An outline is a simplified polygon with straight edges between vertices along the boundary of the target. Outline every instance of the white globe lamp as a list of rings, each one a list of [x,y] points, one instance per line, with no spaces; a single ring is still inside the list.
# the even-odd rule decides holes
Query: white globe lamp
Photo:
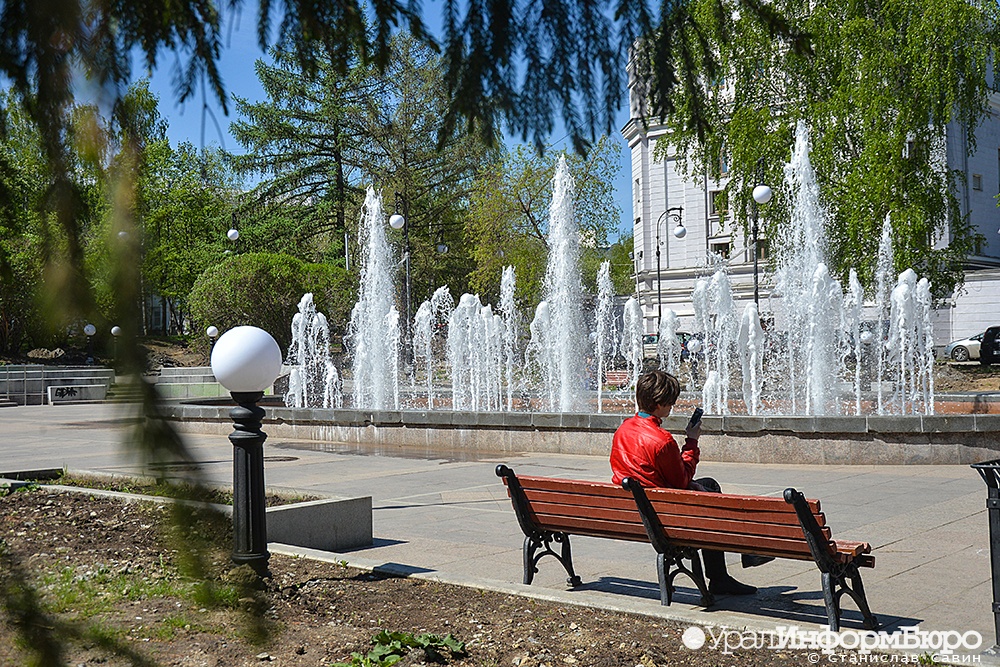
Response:
[[[755,186],[752,192],[752,196],[755,202],[759,204],[766,204],[770,202],[773,196],[773,190],[768,186],[763,184]]]
[[[121,327],[116,325],[112,327],[110,331],[113,336],[117,337],[121,335],[122,331]]]
[[[389,219],[389,226],[396,230],[402,229],[405,223],[405,219],[402,215],[398,214],[393,214]]]
[[[214,326],[209,326],[206,330],[206,335],[211,338],[214,339],[219,336],[219,332],[218,328]]]
[[[687,233],[687,229],[683,224],[679,224],[672,232],[674,236],[678,239],[682,239],[686,237]]]
[[[226,235],[229,240],[234,242],[238,240],[240,235],[238,229],[232,228],[228,230]]]
[[[281,371],[282,354],[277,343],[269,333],[256,327],[248,326],[240,326],[229,330],[219,338],[213,348],[211,356],[211,367],[218,382],[232,393],[250,393],[261,392],[272,385]]]
[[[85,335],[92,336],[96,334],[96,327],[92,324],[85,324],[84,331]]]

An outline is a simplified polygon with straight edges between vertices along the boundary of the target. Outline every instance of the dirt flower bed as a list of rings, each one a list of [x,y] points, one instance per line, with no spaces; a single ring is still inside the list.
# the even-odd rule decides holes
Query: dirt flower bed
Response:
[[[693,651],[681,645],[685,627],[654,619],[573,606],[414,579],[386,577],[336,564],[272,555],[271,576],[262,589],[243,585],[254,581],[246,568],[233,568],[227,556],[231,538],[226,520],[206,515],[189,516],[187,528],[169,528],[171,508],[151,503],[120,501],[76,493],[52,493],[44,489],[28,489],[0,497],[0,544],[4,545],[0,570],[0,665],[44,664],[91,665],[164,665],[195,666],[385,664],[409,665],[434,664],[520,667],[704,665],[811,665],[808,654],[793,651],[741,650],[727,656],[708,648]],[[404,650],[365,662],[380,631],[386,646],[394,641]],[[198,559],[177,548],[179,538],[188,546],[206,545]],[[50,644],[62,646],[39,658],[37,652]],[[25,635],[36,652],[28,651],[16,638]],[[200,559],[203,580],[184,574],[196,570]]]

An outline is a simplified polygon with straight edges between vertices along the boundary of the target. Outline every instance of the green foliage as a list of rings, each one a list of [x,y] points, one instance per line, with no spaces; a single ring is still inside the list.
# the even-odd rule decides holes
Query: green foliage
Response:
[[[954,192],[957,175],[943,170],[941,149],[950,123],[958,123],[972,131],[988,109],[988,68],[1000,31],[1000,10],[995,3],[970,3],[965,0],[881,0],[872,3],[838,2],[805,5],[794,0],[777,1],[772,7],[813,38],[814,56],[804,57],[773,38],[769,31],[751,16],[719,17],[714,0],[692,1],[692,19],[720,55],[720,69],[714,74],[696,59],[680,78],[696,75],[716,85],[677,95],[676,110],[665,119],[689,173],[718,177],[722,163],[727,163],[732,175],[726,194],[738,226],[746,230],[756,167],[761,160],[764,182],[778,184],[782,181],[781,166],[789,157],[796,122],[804,121],[811,131],[811,160],[820,180],[821,195],[828,208],[831,267],[843,281],[853,265],[864,285],[872,285],[876,258],[871,251],[888,213],[895,233],[895,269],[911,267],[930,278],[937,296],[946,295],[961,281],[962,263],[981,239],[962,216]],[[780,255],[787,212],[778,192],[763,218],[773,248]],[[720,131],[705,136],[695,130],[696,117],[705,117]],[[707,94],[707,106],[699,107],[696,95]],[[946,249],[934,248],[942,238],[949,242]],[[733,30],[741,39],[727,41]]]
[[[635,265],[632,258],[633,248],[633,234],[621,235],[616,243],[611,246],[609,252],[610,274],[616,295],[632,294],[635,290],[635,284],[633,280]]]
[[[292,318],[297,311],[297,304],[304,293],[312,291],[317,308],[327,316],[332,332],[342,332],[348,321],[355,298],[356,287],[353,282],[356,278],[337,267],[319,264],[308,264],[288,255],[267,253],[251,253],[232,256],[209,269],[199,277],[190,295],[191,314],[199,330],[214,324],[222,332],[236,326],[250,325],[262,328],[273,336],[283,351],[290,343]]]
[[[9,105],[12,97],[5,95],[0,108],[0,118],[4,122],[0,139],[0,353],[16,352],[37,325],[33,301],[41,280],[41,249],[40,226],[34,204],[41,198],[45,171],[37,131],[16,106]]]
[[[254,250],[294,248],[286,251],[306,259],[343,263],[345,231],[355,239],[365,190],[369,182],[382,191],[387,211],[398,207],[407,218],[414,302],[427,298],[444,282],[463,292],[470,262],[461,239],[462,223],[474,174],[490,153],[480,141],[457,132],[441,134],[441,121],[449,104],[439,56],[402,34],[392,39],[391,58],[384,72],[356,60],[347,65],[320,58],[316,78],[307,77],[292,54],[273,50],[273,64],[257,63],[257,74],[269,99],[255,103],[236,98],[242,119],[233,124],[233,131],[247,153],[230,157],[241,173],[265,176],[244,205],[246,248]],[[401,233],[393,239],[402,244]],[[447,254],[437,251],[447,245]]]
[[[514,265],[517,278],[516,295],[523,307],[533,307],[542,297],[542,287],[547,259],[548,221],[556,166],[560,155],[553,151],[540,155],[524,145],[504,154],[476,177],[465,229],[475,266],[470,278],[473,289],[489,300],[498,298],[503,266]],[[608,234],[616,227],[620,216],[611,183],[617,168],[618,147],[604,136],[586,159],[573,155],[565,156],[575,183],[575,211],[581,234],[583,282],[593,288],[600,262],[605,258],[599,248],[605,245]]]
[[[390,632],[382,630],[371,639],[375,647],[365,655],[354,652],[350,663],[334,663],[334,667],[387,667],[401,661],[412,648],[422,649],[430,662],[441,662],[441,654],[445,649],[454,657],[465,656],[465,645],[450,634],[443,637],[428,633],[417,635],[406,632]]]

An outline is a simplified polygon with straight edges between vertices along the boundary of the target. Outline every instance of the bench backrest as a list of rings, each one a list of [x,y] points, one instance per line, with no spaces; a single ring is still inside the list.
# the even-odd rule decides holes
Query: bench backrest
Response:
[[[645,542],[649,541],[643,522],[631,493],[615,484],[517,475],[516,481],[528,502],[525,511],[533,524],[532,528],[540,530]],[[516,503],[515,495],[510,488],[512,476],[502,476],[504,484],[508,486],[508,493]],[[522,525],[525,534],[531,530]]]
[[[786,558],[812,560],[811,552],[794,507],[781,498],[712,493],[671,489],[649,488],[644,490],[667,538],[673,545],[736,551],[744,551]],[[815,519],[823,538],[829,546],[831,555],[837,552],[831,540],[831,533],[818,500],[806,500],[809,511]]]

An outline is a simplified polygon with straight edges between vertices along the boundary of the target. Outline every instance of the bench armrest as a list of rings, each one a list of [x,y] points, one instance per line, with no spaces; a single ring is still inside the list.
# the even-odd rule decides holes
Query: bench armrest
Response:
[[[530,504],[513,470],[505,465],[501,464],[496,466],[495,472],[497,476],[503,479],[509,493],[518,523],[525,536],[530,537],[538,532],[538,528],[531,517]]]
[[[671,552],[671,545],[665,534],[663,526],[644,489],[638,481],[627,476],[621,483],[622,487],[631,492],[649,539],[657,553],[664,554]]]
[[[829,541],[822,533],[821,529],[806,500],[802,493],[793,488],[787,488],[783,493],[784,502],[792,505],[795,511],[811,553],[820,571],[826,573],[833,572],[836,567],[836,562],[829,548]]]

